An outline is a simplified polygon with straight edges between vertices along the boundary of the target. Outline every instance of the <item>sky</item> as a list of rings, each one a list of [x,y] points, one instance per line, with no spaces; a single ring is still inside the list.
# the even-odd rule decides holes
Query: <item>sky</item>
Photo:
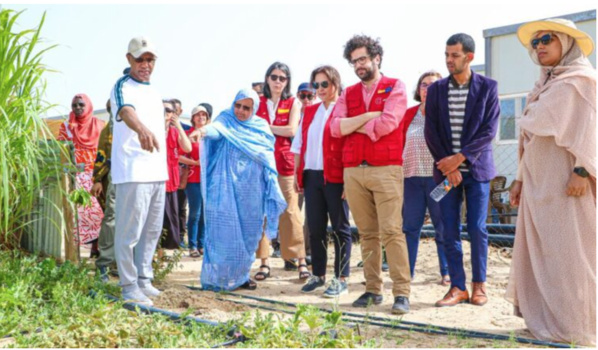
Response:
[[[42,3],[30,5],[4,4],[0,7],[23,11],[18,21],[19,29],[37,27],[44,11],[47,17],[41,33],[46,45],[59,45],[44,56],[43,62],[56,72],[47,74],[46,100],[57,105],[47,116],[68,114],[73,95],[85,92],[91,99],[95,109],[103,109],[113,86],[128,64],[125,57],[129,40],[142,34],[154,41],[159,53],[151,82],[165,98],[178,98],[183,102],[184,117],[199,103],[206,102],[213,104],[215,113],[229,107],[237,91],[256,81],[264,81],[265,72],[271,63],[279,60],[291,68],[291,87],[293,94],[301,82],[308,81],[312,70],[320,65],[329,64],[339,69],[344,87],[359,81],[343,56],[343,46],[354,34],[365,34],[379,39],[384,51],[381,70],[385,75],[402,79],[411,95],[420,74],[431,69],[447,74],[444,59],[445,42],[450,35],[460,32],[471,34],[476,43],[474,65],[484,64],[484,45],[483,30],[502,26],[596,9],[590,1],[469,1],[465,2],[451,1],[339,1],[328,3],[307,0],[295,3],[283,1],[258,3],[221,1],[217,3],[133,4],[125,5],[113,4],[56,4]]]

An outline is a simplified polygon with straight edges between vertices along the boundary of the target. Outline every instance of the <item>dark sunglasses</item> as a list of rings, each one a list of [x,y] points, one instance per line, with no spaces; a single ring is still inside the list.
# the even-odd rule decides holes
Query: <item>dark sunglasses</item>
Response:
[[[73,103],[72,106],[73,108],[78,107],[85,107],[85,104],[83,103]]]
[[[286,82],[288,79],[288,78],[284,76],[274,75],[276,74],[272,74],[269,76],[271,80],[275,82],[276,81],[278,80],[279,81],[282,83]]]
[[[244,111],[249,112],[251,111],[251,107],[244,105],[243,105],[239,103],[235,103],[235,108],[239,109],[243,109]]]
[[[303,99],[307,99],[311,101],[312,100],[314,99],[314,95],[312,94],[300,93],[299,96],[299,98],[303,100]]]
[[[554,35],[549,33],[544,35],[539,38],[536,38],[531,40],[531,44],[533,49],[536,49],[540,42],[541,44],[545,46],[551,43],[554,39]]]
[[[313,88],[317,90],[320,86],[325,89],[329,87],[330,83],[327,81],[323,81],[320,83],[316,82],[312,83]]]
[[[164,112],[167,113],[174,113],[175,111],[175,110],[168,108],[164,108]]]
[[[155,58],[144,58],[146,59],[139,57],[141,58],[136,58],[134,59],[136,63],[141,63],[145,62],[149,64],[153,64],[156,60]]]

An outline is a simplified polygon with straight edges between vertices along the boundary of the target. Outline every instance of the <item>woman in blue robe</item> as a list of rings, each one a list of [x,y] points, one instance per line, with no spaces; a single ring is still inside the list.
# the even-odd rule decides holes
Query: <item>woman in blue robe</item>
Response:
[[[277,181],[277,172],[273,153],[275,138],[265,120],[255,116],[259,103],[259,97],[253,90],[245,89],[238,92],[230,109],[225,110],[211,123],[192,133],[190,137],[199,137],[203,139],[200,159],[202,172],[201,182],[205,212],[205,239],[204,256],[200,280],[203,288],[207,290],[233,290],[238,288],[255,289],[257,284],[249,278],[250,268],[255,259],[255,253],[263,231],[271,239],[276,236],[280,214],[285,210],[286,204]]]

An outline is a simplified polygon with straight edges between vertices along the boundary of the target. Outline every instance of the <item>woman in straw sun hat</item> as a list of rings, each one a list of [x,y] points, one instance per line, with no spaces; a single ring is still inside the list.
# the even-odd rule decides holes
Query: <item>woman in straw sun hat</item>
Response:
[[[528,50],[532,60],[541,67],[540,77],[527,99],[527,103],[520,122],[519,159],[517,178],[510,192],[511,203],[519,206],[514,252],[506,298],[514,304],[516,314],[523,317],[529,330],[539,339],[593,346],[596,342],[596,80],[596,72],[586,57],[594,50],[594,43],[587,34],[577,29],[573,22],[562,19],[549,19],[525,24],[518,29],[518,38]]]

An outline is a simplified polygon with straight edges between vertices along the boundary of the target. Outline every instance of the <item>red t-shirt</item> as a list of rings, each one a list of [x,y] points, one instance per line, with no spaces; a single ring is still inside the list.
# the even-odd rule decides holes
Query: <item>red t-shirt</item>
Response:
[[[173,192],[177,191],[180,183],[179,163],[179,155],[183,153],[179,146],[178,142],[179,134],[178,129],[172,126],[168,128],[166,140],[167,154],[167,163],[169,178],[166,184],[166,192]]]
[[[189,168],[188,183],[200,183],[201,175],[200,166],[193,166],[187,165]],[[193,160],[199,160],[200,152],[200,142],[192,142],[192,149],[190,153],[185,154],[185,156]],[[187,135],[193,132],[195,129],[192,128],[186,131]]]

